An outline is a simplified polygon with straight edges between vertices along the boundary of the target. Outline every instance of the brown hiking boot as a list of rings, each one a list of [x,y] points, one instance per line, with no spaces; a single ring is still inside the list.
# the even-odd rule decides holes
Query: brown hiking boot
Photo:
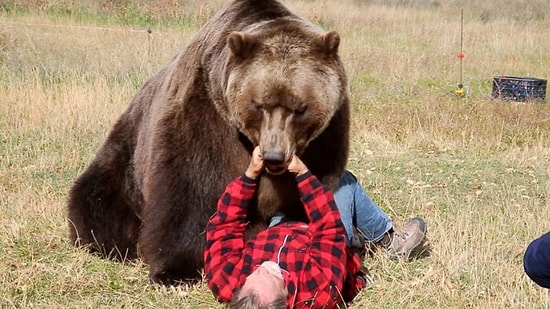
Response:
[[[385,247],[386,254],[391,258],[397,258],[401,257],[405,258],[409,258],[412,252],[420,246],[424,241],[426,236],[427,230],[426,224],[423,219],[416,217],[407,222],[405,225],[399,228],[394,228],[394,232],[392,236],[392,239],[389,245]]]

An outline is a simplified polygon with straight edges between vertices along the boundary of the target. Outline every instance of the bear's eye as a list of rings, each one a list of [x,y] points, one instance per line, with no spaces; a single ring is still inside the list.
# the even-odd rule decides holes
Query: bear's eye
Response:
[[[296,109],[294,111],[295,114],[300,115],[304,114],[307,108],[307,106],[308,105],[304,104],[302,105]]]
[[[254,106],[257,110],[261,110],[265,108],[263,104],[261,103],[259,103],[254,101],[252,102]]]

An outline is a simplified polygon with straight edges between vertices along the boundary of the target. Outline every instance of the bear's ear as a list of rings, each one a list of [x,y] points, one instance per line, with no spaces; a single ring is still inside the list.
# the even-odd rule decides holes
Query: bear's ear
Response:
[[[340,41],[340,37],[338,33],[334,31],[331,31],[324,34],[317,36],[313,41],[313,46],[319,51],[329,56],[334,56],[338,53],[338,49]]]
[[[253,35],[247,34],[243,32],[239,32],[235,31],[230,34],[227,39],[227,43],[230,49],[235,56],[242,58],[247,58],[251,54],[257,43],[257,39]]]

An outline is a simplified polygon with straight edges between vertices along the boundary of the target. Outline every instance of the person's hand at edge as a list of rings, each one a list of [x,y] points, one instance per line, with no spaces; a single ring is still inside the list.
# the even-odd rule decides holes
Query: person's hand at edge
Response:
[[[299,157],[295,155],[293,155],[292,159],[288,167],[288,171],[295,174],[296,176],[300,176],[304,174],[308,171],[307,167]]]
[[[246,176],[252,179],[256,179],[261,173],[263,170],[264,166],[263,159],[259,146],[256,146],[252,154],[251,160],[247,169],[245,173]]]

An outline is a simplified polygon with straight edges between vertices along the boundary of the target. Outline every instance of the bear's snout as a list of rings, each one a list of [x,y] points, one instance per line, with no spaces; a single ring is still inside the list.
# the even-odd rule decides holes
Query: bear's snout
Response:
[[[280,151],[265,151],[262,155],[266,171],[270,174],[275,175],[279,175],[285,172],[287,168],[287,163],[285,159],[284,153]]]
[[[271,165],[278,165],[284,163],[284,155],[282,152],[278,151],[265,151],[263,155],[264,162]]]

